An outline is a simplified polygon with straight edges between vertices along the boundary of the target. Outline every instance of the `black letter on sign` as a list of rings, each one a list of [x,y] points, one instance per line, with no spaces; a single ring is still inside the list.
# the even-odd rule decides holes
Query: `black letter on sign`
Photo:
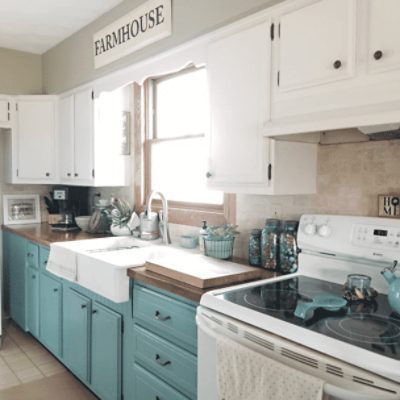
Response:
[[[163,6],[161,5],[157,7],[156,8],[156,25],[158,25],[164,22],[164,18],[162,14],[163,10]]]
[[[98,40],[96,41],[95,42],[95,56],[99,55],[100,53],[100,41]]]
[[[132,37],[136,37],[138,35],[139,29],[139,24],[137,20],[136,19],[132,21],[131,25],[130,29],[131,27],[131,35]]]
[[[154,27],[155,21],[154,15],[155,11],[155,10],[153,9],[149,11],[149,29],[152,29]]]
[[[144,16],[140,16],[140,29],[143,34],[147,29],[148,21],[148,15],[147,12]],[[145,22],[142,21],[145,19]]]

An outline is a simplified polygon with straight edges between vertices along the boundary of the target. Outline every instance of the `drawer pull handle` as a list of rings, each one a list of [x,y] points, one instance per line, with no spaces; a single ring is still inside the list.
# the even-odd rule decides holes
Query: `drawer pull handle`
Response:
[[[166,321],[172,318],[169,316],[162,317],[160,312],[157,310],[155,313],[154,319],[155,318],[157,320],[162,321]]]
[[[162,361],[160,355],[158,354],[155,355],[155,360],[157,363],[158,364],[163,367],[167,366],[167,365],[171,364],[171,361]]]
[[[53,291],[54,292],[58,292],[58,288],[54,288]]]
[[[44,264],[46,267],[47,263],[47,260],[43,262],[43,266]]]
[[[161,400],[159,396],[156,395],[155,400]]]
[[[81,309],[84,309],[88,306],[86,304],[82,304],[81,307]]]
[[[95,309],[92,311],[92,314],[97,314],[98,311]]]

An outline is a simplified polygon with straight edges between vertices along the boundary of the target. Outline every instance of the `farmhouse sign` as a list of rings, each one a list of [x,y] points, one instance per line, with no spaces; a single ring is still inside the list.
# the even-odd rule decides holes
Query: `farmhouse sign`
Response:
[[[94,62],[95,68],[101,67],[124,56],[170,35],[172,31],[171,12],[171,0],[150,0],[145,3],[111,24],[94,34],[93,39]]]

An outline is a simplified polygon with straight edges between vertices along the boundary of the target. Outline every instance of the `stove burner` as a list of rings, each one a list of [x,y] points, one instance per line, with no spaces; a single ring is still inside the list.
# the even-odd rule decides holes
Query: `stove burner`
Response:
[[[311,298],[305,296],[300,294],[296,290],[280,289],[274,289],[265,289],[258,292],[253,292],[245,294],[243,298],[245,303],[253,307],[261,310],[284,311],[294,311],[297,305],[297,300],[307,301],[311,301]]]
[[[386,316],[363,314],[353,314],[340,319],[327,319],[325,322],[326,327],[332,332],[342,337],[352,341],[371,344],[384,345],[398,345],[400,342],[400,323],[396,320]]]

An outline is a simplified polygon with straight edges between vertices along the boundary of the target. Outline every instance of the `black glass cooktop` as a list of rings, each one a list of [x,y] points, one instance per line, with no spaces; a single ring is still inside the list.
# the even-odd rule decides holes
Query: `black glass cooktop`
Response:
[[[355,302],[349,303],[339,310],[331,311],[321,308],[317,308],[309,319],[303,319],[295,316],[296,306],[306,302],[312,302],[316,296],[325,295],[336,295],[342,297],[343,289],[341,285],[303,276],[297,277],[225,293],[217,296],[239,305],[328,336],[400,361],[400,316],[392,311],[388,303],[386,295],[379,294],[373,302]]]

